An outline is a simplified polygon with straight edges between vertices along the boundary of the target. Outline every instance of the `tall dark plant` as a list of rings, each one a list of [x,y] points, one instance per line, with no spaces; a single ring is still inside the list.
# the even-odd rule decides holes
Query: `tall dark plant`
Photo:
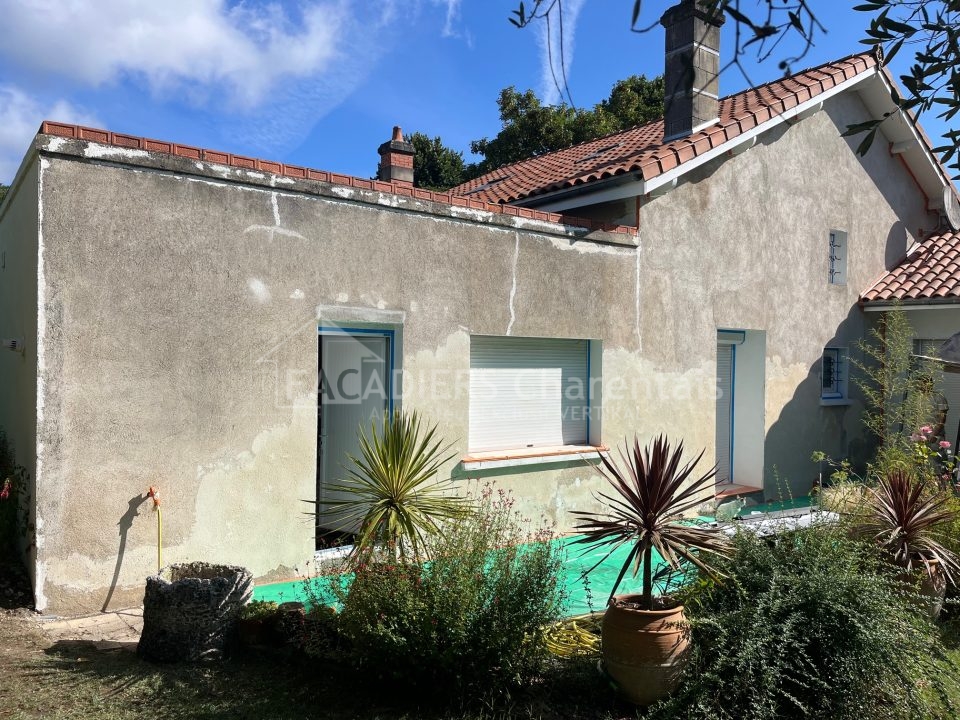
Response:
[[[954,574],[960,572],[960,561],[955,554],[939,542],[936,535],[937,528],[945,528],[956,519],[956,514],[949,502],[949,497],[941,493],[930,493],[927,478],[915,478],[902,470],[892,470],[880,479],[876,489],[870,489],[867,501],[867,515],[860,528],[861,532],[879,545],[889,556],[894,563],[909,572],[921,567],[934,582],[940,567],[950,584],[955,584]]]
[[[691,480],[695,468],[703,456],[703,451],[691,462],[681,465],[683,457],[683,441],[672,449],[666,437],[661,435],[643,449],[635,436],[632,446],[626,441],[620,452],[622,468],[601,453],[602,468],[598,469],[614,490],[614,494],[600,493],[597,499],[607,507],[604,512],[573,511],[581,521],[576,527],[585,536],[575,542],[598,546],[607,545],[610,549],[587,573],[601,564],[621,546],[632,545],[613,586],[608,603],[612,600],[618,586],[632,565],[634,578],[643,570],[642,609],[653,610],[653,581],[652,566],[654,549],[674,570],[680,570],[683,562],[690,563],[708,575],[718,574],[700,554],[722,555],[728,552],[729,543],[726,537],[715,530],[682,522],[683,515],[703,502],[703,492],[715,486],[716,466],[700,477]]]

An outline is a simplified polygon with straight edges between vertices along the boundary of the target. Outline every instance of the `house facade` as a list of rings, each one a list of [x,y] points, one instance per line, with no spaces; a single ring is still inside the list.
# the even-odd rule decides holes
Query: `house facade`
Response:
[[[448,470],[463,491],[488,478],[515,494],[520,512],[570,530],[570,509],[591,509],[600,483],[588,459],[637,432],[644,441],[662,432],[694,451],[705,449],[703,472],[715,461],[731,493],[806,495],[815,477],[813,449],[839,456],[865,451],[859,429],[860,402],[843,380],[850,354],[868,322],[859,295],[942,223],[934,203],[949,182],[911,119],[895,118],[863,158],[841,134],[847,125],[883,114],[890,105],[890,80],[872,55],[853,56],[717,102],[713,121],[666,136],[662,122],[515,165],[445,194],[411,187],[412,150],[399,133],[381,147],[380,180],[367,180],[51,121],[42,125],[0,210],[0,336],[22,340],[17,350],[0,352],[0,423],[34,482],[30,492],[36,538],[28,558],[38,609],[67,614],[139,603],[144,576],[156,571],[156,521],[144,496],[149,485],[161,489],[165,562],[201,559],[246,565],[262,580],[291,576],[311,555],[317,541],[309,503],[325,500],[355,447],[357,427],[396,407],[423,412],[453,448]]]

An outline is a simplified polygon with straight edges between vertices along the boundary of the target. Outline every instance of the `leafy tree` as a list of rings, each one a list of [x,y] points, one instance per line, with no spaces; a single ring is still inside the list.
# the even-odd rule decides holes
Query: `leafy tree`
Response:
[[[608,98],[602,101],[591,110],[579,110],[564,104],[555,106],[543,105],[532,91],[520,92],[513,87],[503,89],[498,99],[502,129],[493,139],[482,138],[471,143],[471,151],[483,156],[483,160],[470,170],[474,177],[506,164],[560,149],[663,117],[663,79],[659,77],[649,80],[644,76],[632,76],[615,84]]]
[[[887,64],[906,45],[916,48],[915,59],[908,73],[900,76],[900,80],[907,92],[905,97],[896,97],[898,108],[918,115],[936,108],[941,111],[936,116],[950,122],[960,111],[960,4],[955,0],[869,0],[854,9],[876,15],[871,19],[864,44],[882,47]],[[945,143],[935,149],[952,170],[960,171],[960,129],[952,128],[944,134]],[[860,146],[865,153],[875,135],[882,120],[849,127],[847,134],[867,132]]]
[[[616,83],[611,91],[610,96],[595,108],[595,112],[601,113],[614,125],[609,132],[621,130],[647,123],[659,119],[663,116],[664,98],[664,84],[662,75],[649,80],[644,76],[633,75]]]
[[[465,164],[462,153],[445,146],[440,137],[431,138],[416,131],[408,139],[416,148],[414,186],[437,190],[444,190],[507,164],[567,147],[657,119],[663,116],[664,88],[662,77],[648,79],[642,75],[629,77],[616,83],[608,97],[589,110],[580,110],[565,104],[544,106],[531,89],[521,92],[512,86],[502,90],[497,100],[502,126],[498,134],[492,138],[484,138],[470,142],[470,151],[483,157],[479,163]]]
[[[894,97],[899,110],[906,110],[918,115],[937,109],[937,117],[949,122],[960,113],[960,4],[955,0],[866,0],[853,8],[871,16],[863,44],[882,47],[886,64],[905,46],[915,49],[914,62],[900,80],[906,91],[905,97]],[[819,37],[827,32],[812,8],[813,0],[761,0],[755,4],[732,0],[694,0],[703,7],[714,9],[736,25],[734,57],[720,72],[734,66],[750,81],[740,59],[753,50],[760,61],[771,59],[784,40],[793,37],[802,40],[800,53],[778,58],[779,68],[789,75],[793,64],[803,59]],[[528,0],[521,3],[508,20],[521,29],[537,21],[554,22],[563,28],[563,0]],[[954,128],[944,134],[945,143],[936,149],[950,169],[960,173],[960,129]],[[846,135],[864,135],[858,150],[862,155],[868,150],[880,126],[892,112],[879,119],[848,126]],[[632,0],[631,30],[644,34],[659,25],[659,18],[641,17],[642,0]]]
[[[4,185],[0,184],[0,203],[2,203],[8,190],[9,190],[9,187]]]
[[[531,90],[521,93],[511,86],[502,90],[498,99],[502,129],[493,139],[484,138],[471,142],[471,151],[484,157],[478,168],[480,174],[518,160],[539,155],[575,144],[604,134],[604,128],[595,113],[578,111],[566,105],[543,105]]]
[[[415,148],[414,167],[414,186],[427,189],[444,191],[463,182],[465,167],[462,152],[455,151],[444,146],[439,136],[432,139],[420,132],[415,132],[407,139]]]

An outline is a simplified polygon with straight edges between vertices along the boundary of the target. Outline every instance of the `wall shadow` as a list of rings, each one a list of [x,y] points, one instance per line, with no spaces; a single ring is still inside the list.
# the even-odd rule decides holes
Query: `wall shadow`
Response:
[[[783,406],[778,416],[767,431],[764,445],[765,463],[764,493],[767,499],[777,499],[783,496],[799,497],[806,496],[818,481],[822,471],[824,479],[830,474],[829,468],[819,466],[810,459],[814,451],[822,451],[834,459],[848,459],[857,467],[862,467],[872,454],[874,444],[864,433],[861,421],[864,404],[862,395],[856,387],[854,362],[864,360],[857,343],[869,332],[871,319],[857,306],[853,306],[824,347],[844,347],[848,350],[847,365],[847,390],[848,404],[821,405],[821,358],[811,364],[807,375],[795,388],[792,396]]]
[[[884,264],[887,271],[893,270],[896,267],[906,258],[907,251],[911,244],[907,229],[903,222],[897,221],[891,227],[886,241],[885,248]]]
[[[102,612],[107,612],[119,578],[127,543],[128,534],[133,524],[134,518],[140,515],[138,511],[141,505],[148,499],[146,495],[138,495],[128,499],[128,508],[117,523],[119,530],[119,544],[116,563],[113,575],[106,598],[101,609]]]

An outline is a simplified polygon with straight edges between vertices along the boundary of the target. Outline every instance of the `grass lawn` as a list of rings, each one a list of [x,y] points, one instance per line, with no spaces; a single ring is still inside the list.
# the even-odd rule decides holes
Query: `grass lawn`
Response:
[[[0,719],[95,719],[174,718],[212,720],[339,718],[507,718],[635,718],[632,707],[617,702],[589,663],[563,664],[542,683],[510,698],[475,707],[442,709],[396,695],[377,691],[377,678],[359,677],[338,665],[276,654],[247,654],[224,662],[195,665],[155,665],[142,660],[128,650],[98,650],[89,642],[60,642],[51,644],[25,610],[0,610]]]
[[[637,717],[635,709],[616,701],[588,662],[559,664],[541,683],[509,698],[474,707],[442,709],[378,690],[376,678],[361,678],[336,665],[276,654],[249,654],[222,662],[197,665],[153,665],[126,650],[98,650],[91,643],[67,641],[50,644],[26,610],[0,610],[0,718],[84,719],[187,718],[204,720],[287,719],[406,718],[542,718],[546,720],[565,718],[594,720]],[[944,630],[950,656],[943,670],[956,678],[960,669],[960,635],[950,625]],[[957,718],[960,705],[960,687],[950,682],[950,697],[942,699],[936,718]]]
[[[285,720],[362,718],[392,720],[407,718],[480,720],[490,718],[540,718],[544,720],[615,720],[639,717],[636,708],[618,701],[594,668],[595,661],[557,661],[539,682],[512,695],[469,707],[437,707],[429,698],[384,688],[375,674],[363,676],[335,662],[312,660],[297,654],[274,651],[250,652],[219,663],[154,665],[123,649],[99,649],[88,641],[51,641],[41,630],[34,613],[23,607],[29,597],[21,574],[14,578],[0,562],[0,720],[50,719],[119,720],[146,718],[217,720]],[[940,626],[947,656],[937,663],[946,693],[942,698],[929,688],[937,710],[928,720],[952,720],[960,715],[960,619],[953,619]],[[960,606],[950,607],[953,617],[960,618]]]

